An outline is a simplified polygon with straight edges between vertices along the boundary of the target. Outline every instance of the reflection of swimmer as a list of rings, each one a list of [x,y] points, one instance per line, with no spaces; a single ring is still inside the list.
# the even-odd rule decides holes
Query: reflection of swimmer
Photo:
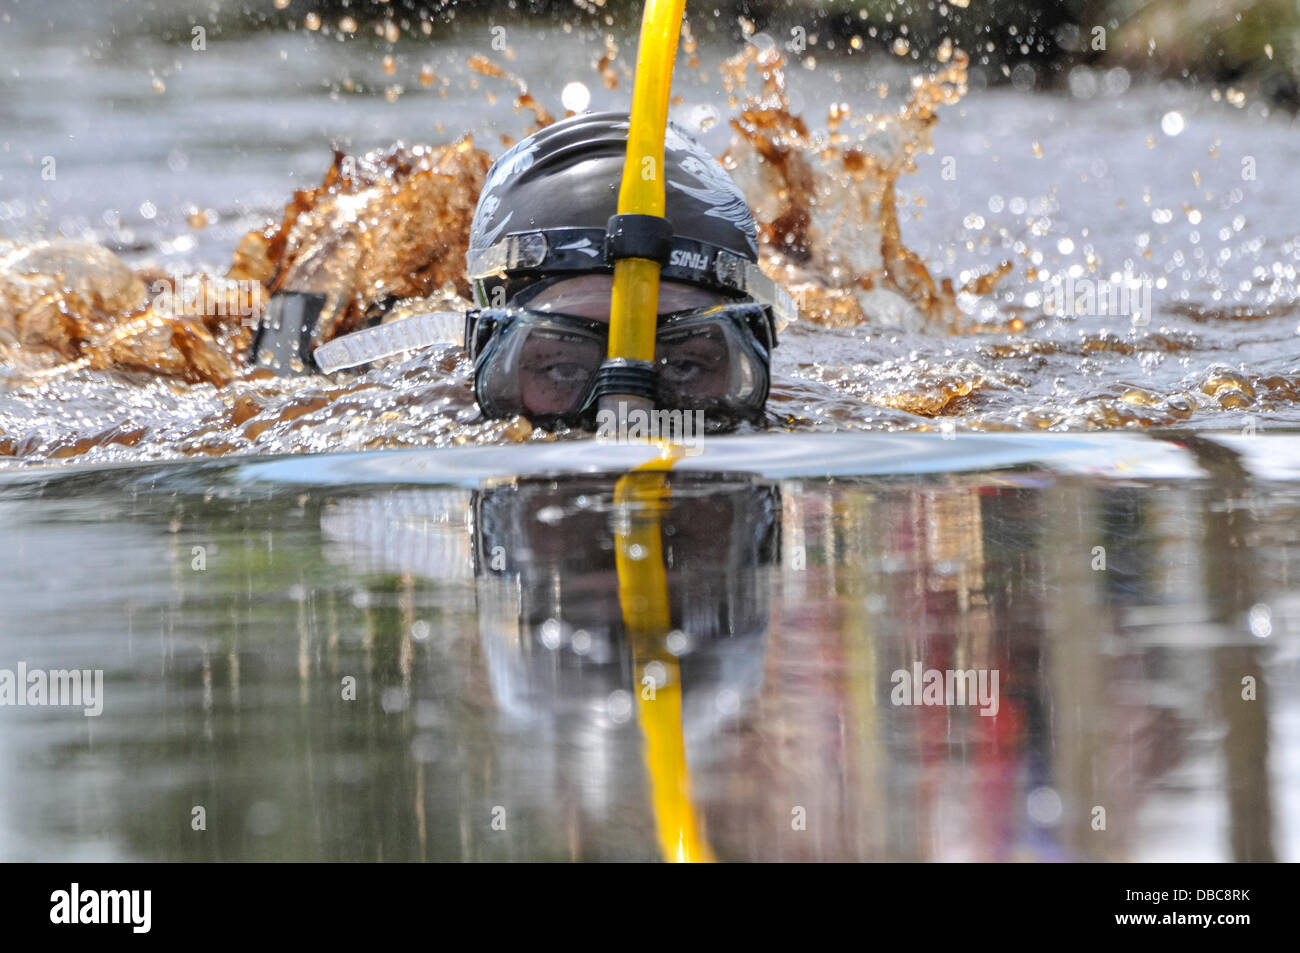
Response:
[[[743,195],[721,167],[695,140],[670,124],[665,147],[666,219],[616,215],[618,190],[626,156],[628,125],[626,114],[602,113],[570,117],[526,138],[501,156],[489,171],[471,226],[467,264],[478,308],[466,315],[463,342],[474,365],[476,398],[483,413],[494,418],[520,414],[540,422],[591,423],[601,392],[627,393],[626,368],[607,363],[613,261],[623,256],[661,261],[654,380],[656,403],[663,410],[702,410],[721,423],[761,417],[769,390],[770,363],[777,327],[796,316],[792,299],[758,269],[756,223]],[[286,348],[310,364],[311,308],[284,296],[268,310],[253,351]],[[329,345],[321,364],[330,370],[362,363],[392,340],[409,350],[421,324],[412,318],[352,333]]]
[[[479,579],[480,625],[495,693],[507,710],[528,723],[549,720],[560,736],[588,737],[628,719],[634,706],[660,855],[671,861],[708,861],[714,857],[700,822],[691,777],[719,724],[760,688],[768,621],[767,586],[761,571],[779,553],[779,496],[775,487],[732,478],[677,474],[651,469],[609,478],[519,481],[483,492],[476,506],[476,570]],[[506,617],[494,621],[481,611],[484,606],[507,607]]]
[[[416,490],[342,503],[321,518],[325,537],[348,548],[338,556],[352,566],[445,579],[474,579],[477,622],[493,698],[512,727],[530,738],[529,780],[548,775],[596,817],[613,792],[644,774],[661,855],[676,861],[712,857],[692,796],[691,775],[706,771],[719,754],[719,728],[741,712],[762,685],[769,618],[769,568],[779,560],[781,504],[778,487],[743,475],[655,472],[524,478],[474,491]]]
[[[475,503],[475,566],[482,632],[497,700],[513,715],[525,720],[544,714],[609,722],[609,704],[635,692],[632,651],[645,655],[665,653],[680,663],[687,734],[704,734],[759,688],[768,619],[768,594],[762,569],[774,562],[779,536],[779,493],[776,487],[742,478],[680,473],[667,476],[661,502],[641,507],[614,504],[615,478],[525,479],[481,491]],[[670,629],[649,645],[631,646],[626,630],[615,553],[618,533],[657,517],[667,586]]]

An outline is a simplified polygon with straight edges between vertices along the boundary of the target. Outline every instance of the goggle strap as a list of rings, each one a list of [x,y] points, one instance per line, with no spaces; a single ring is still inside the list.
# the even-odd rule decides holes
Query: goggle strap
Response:
[[[505,278],[519,272],[589,272],[606,268],[612,263],[611,248],[620,248],[616,220],[625,217],[615,216],[610,222],[616,232],[598,228],[560,228],[510,234],[494,245],[469,252],[467,258],[468,277],[473,283],[490,277]],[[671,238],[661,273],[661,279],[683,281],[749,296],[771,308],[777,321],[784,324],[798,321],[798,309],[793,297],[749,259],[732,251],[708,243],[676,236]],[[665,249],[657,248],[656,253],[661,255]]]
[[[437,312],[417,315],[359,330],[338,337],[316,348],[312,354],[321,371],[327,374],[405,352],[440,344],[465,345],[465,314],[457,312]]]
[[[793,298],[785,289],[764,273],[757,264],[742,257],[726,252],[721,252],[715,262],[715,268],[719,273],[719,279],[770,308],[774,318],[788,324],[798,320],[798,309]],[[775,345],[775,333],[772,341]],[[727,277],[722,277],[725,270]]]

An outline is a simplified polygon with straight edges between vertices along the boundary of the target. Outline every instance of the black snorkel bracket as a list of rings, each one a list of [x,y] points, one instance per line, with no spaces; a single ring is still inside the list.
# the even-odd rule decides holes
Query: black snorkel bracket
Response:
[[[674,236],[672,223],[664,217],[644,214],[625,213],[612,215],[607,222],[604,249],[606,262],[612,265],[620,260],[632,258],[656,262],[660,269],[668,264],[672,253]],[[610,357],[603,362],[594,380],[593,399],[596,407],[605,410],[622,402],[620,419],[626,419],[626,411],[634,409],[653,410],[659,394],[658,374],[653,361]]]
[[[661,267],[668,265],[672,253],[674,236],[671,222],[664,217],[641,214],[617,214],[610,217],[607,222],[604,252],[606,261],[611,264],[621,259],[634,258],[656,261]]]

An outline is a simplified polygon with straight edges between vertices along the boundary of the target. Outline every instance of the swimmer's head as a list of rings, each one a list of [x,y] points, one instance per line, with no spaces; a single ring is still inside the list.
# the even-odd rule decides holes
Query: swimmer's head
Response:
[[[490,169],[471,226],[467,267],[479,309],[467,323],[466,345],[475,363],[476,396],[488,416],[573,419],[593,410],[596,373],[606,357],[614,255],[607,248],[607,228],[616,212],[627,147],[628,116],[616,112],[579,115],[554,124],[513,146]],[[794,308],[788,297],[757,269],[757,226],[746,199],[719,163],[693,138],[669,122],[664,151],[665,215],[672,235],[660,235],[661,262],[656,357],[660,407],[748,417],[760,415],[768,393],[770,357],[778,318]]]

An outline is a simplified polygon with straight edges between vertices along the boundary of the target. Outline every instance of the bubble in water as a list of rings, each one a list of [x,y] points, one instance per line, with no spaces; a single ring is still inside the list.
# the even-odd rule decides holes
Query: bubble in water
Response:
[[[426,621],[422,620],[418,620],[411,625],[411,635],[414,640],[420,642],[426,641],[429,637],[431,633],[431,625]]]
[[[405,711],[409,704],[409,694],[407,690],[398,686],[385,688],[381,696],[381,706],[386,713],[393,714]]]
[[[586,630],[578,629],[572,634],[571,641],[571,646],[574,652],[579,655],[585,655],[590,651],[592,643],[592,637]]]
[[[611,721],[617,724],[626,723],[630,718],[632,710],[632,698],[628,692],[620,689],[610,693],[606,700],[606,712]]]
[[[1051,826],[1057,823],[1062,813],[1062,803],[1060,797],[1056,791],[1049,787],[1043,786],[1031,791],[1027,799],[1027,810],[1031,819],[1040,826]]]
[[[1257,638],[1268,638],[1273,632],[1270,607],[1266,604],[1260,603],[1251,607],[1248,614],[1248,623],[1250,632]]]
[[[1171,137],[1175,137],[1185,130],[1185,121],[1181,113],[1174,111],[1170,111],[1163,116],[1161,122],[1161,128],[1164,133]]]
[[[1068,84],[1072,97],[1079,99],[1090,99],[1096,96],[1100,85],[1096,75],[1092,69],[1086,66],[1081,65],[1072,69],[1068,75]]]
[[[1128,89],[1131,79],[1127,70],[1122,67],[1115,67],[1107,72],[1103,81],[1103,86],[1106,93],[1113,96],[1122,94]]]
[[[662,688],[668,683],[667,670],[663,663],[658,661],[651,661],[644,666],[643,673],[643,679],[648,678],[652,680],[655,688],[658,689]]]
[[[739,710],[740,704],[739,696],[733,689],[722,689],[717,694],[715,698],[715,704],[719,713],[725,715],[730,715],[734,714]]]
[[[562,640],[562,631],[560,623],[555,618],[549,618],[544,622],[540,628],[541,641],[546,648],[554,651],[560,647]]]
[[[249,831],[258,836],[266,836],[277,832],[281,825],[281,812],[277,804],[270,801],[260,801],[253,804],[246,815],[246,824]]]

